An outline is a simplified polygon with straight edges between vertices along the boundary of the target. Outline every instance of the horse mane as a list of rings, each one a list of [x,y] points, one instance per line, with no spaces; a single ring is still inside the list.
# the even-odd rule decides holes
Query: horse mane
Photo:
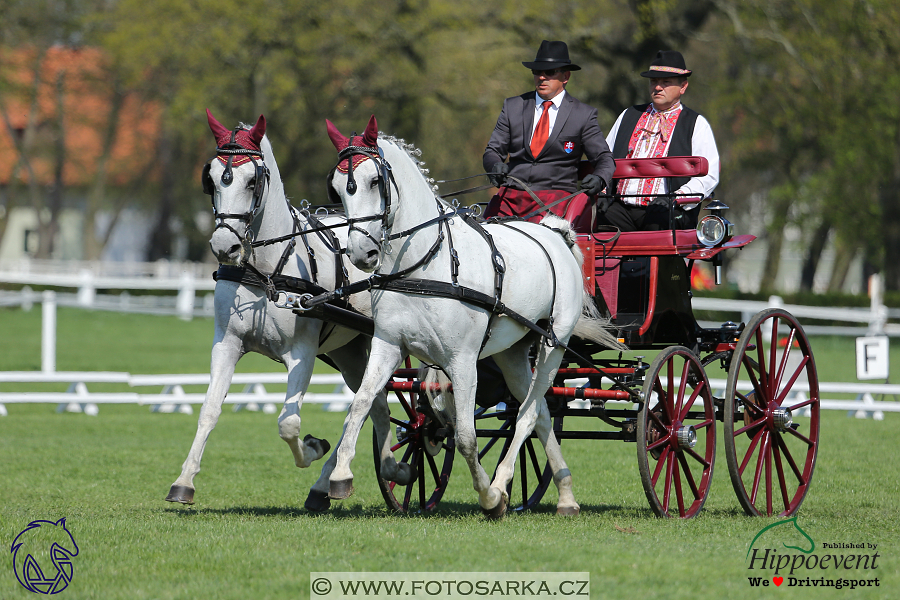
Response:
[[[379,132],[378,136],[381,140],[389,142],[405,152],[416,166],[428,186],[438,201],[445,206],[450,206],[446,202],[438,196],[439,188],[434,179],[429,176],[430,171],[424,166],[425,162],[419,159],[423,151],[411,143],[406,142],[406,140],[383,132]]]

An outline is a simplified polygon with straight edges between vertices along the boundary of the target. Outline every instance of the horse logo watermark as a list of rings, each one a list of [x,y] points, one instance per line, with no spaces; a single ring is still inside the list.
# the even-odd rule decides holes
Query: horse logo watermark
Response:
[[[79,550],[72,535],[66,527],[66,519],[62,518],[55,522],[43,520],[32,521],[26,528],[17,535],[11,546],[15,575],[22,586],[32,592],[42,594],[56,594],[64,590],[72,580],[74,572],[72,559],[78,555]]]

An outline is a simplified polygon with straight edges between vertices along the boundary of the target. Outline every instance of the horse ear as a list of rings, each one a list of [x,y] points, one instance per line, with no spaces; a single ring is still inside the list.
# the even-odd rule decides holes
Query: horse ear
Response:
[[[209,126],[216,139],[217,146],[222,147],[230,141],[231,132],[220,123],[211,113],[209,109],[206,110]]]
[[[251,129],[249,133],[250,140],[258,147],[266,131],[266,121],[264,115],[261,114],[257,122]]]
[[[377,145],[378,128],[376,119],[374,115],[372,115],[364,132],[363,139],[365,145],[375,148]]]
[[[336,149],[340,151],[349,146],[349,139],[341,134],[335,125],[330,120],[326,119],[326,123],[328,135]]]

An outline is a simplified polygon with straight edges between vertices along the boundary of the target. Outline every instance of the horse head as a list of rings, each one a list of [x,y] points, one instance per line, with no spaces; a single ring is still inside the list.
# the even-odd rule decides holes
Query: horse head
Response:
[[[381,252],[386,233],[391,221],[391,168],[384,158],[383,152],[378,145],[378,127],[374,114],[370,119],[362,136],[353,135],[349,137],[343,136],[331,121],[326,120],[328,134],[339,155],[338,162],[329,176],[328,185],[329,197],[342,203],[350,222],[347,250],[351,262],[358,268],[366,272],[373,272],[381,263]]]
[[[216,155],[204,168],[202,176],[203,191],[211,196],[216,225],[209,242],[212,251],[220,264],[241,266],[248,261],[252,253],[252,244],[254,236],[253,223],[264,204],[268,189],[269,173],[261,146],[266,130],[265,116],[260,115],[256,124],[249,128],[241,125],[233,130],[228,130],[207,110],[208,123],[217,143]]]

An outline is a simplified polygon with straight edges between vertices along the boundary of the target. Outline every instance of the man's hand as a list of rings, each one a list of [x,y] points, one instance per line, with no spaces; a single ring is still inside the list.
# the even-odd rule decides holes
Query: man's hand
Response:
[[[581,187],[583,192],[591,196],[595,196],[599,194],[605,186],[603,181],[596,174],[588,174],[582,181]]]
[[[675,197],[672,193],[668,195],[662,195],[655,198],[650,202],[649,206],[658,206],[666,208],[666,209],[671,208],[674,203]]]
[[[507,163],[499,162],[493,165],[491,172],[488,176],[492,184],[496,187],[500,187],[505,184],[510,168]]]
[[[596,203],[596,211],[598,215],[603,214],[606,212],[613,201],[613,197],[606,195],[604,196],[598,196]]]

